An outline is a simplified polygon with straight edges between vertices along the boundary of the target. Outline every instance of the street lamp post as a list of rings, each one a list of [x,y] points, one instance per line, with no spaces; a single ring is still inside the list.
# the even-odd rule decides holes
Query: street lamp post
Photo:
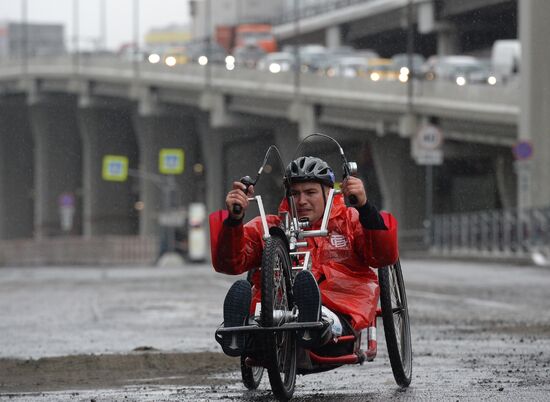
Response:
[[[23,72],[23,76],[26,77],[28,70],[28,5],[27,0],[22,0],[21,5],[21,17],[22,21],[21,34],[21,45],[20,54],[22,65]]]
[[[132,60],[134,73],[134,78],[137,80],[140,74],[139,67],[139,52],[140,48],[139,43],[139,11],[140,5],[139,0],[134,0],[133,3],[133,53],[132,51],[133,56]]]
[[[212,44],[211,42],[213,29],[212,24],[212,16],[211,14],[212,10],[211,5],[211,0],[205,0],[205,23],[206,45],[206,51],[207,63],[205,67],[205,84],[208,90],[211,86],[211,67],[212,63],[211,56]]]
[[[413,4],[412,0],[408,0],[407,7],[407,67],[409,72],[407,82],[407,112],[412,115],[413,101],[413,85],[414,81],[413,66],[414,42],[414,29],[413,8]]]
[[[106,50],[107,48],[107,19],[106,0],[100,0],[100,29],[101,45],[102,49],[100,50]]]
[[[294,15],[295,19],[294,24],[294,34],[295,38],[294,45],[294,59],[295,57],[294,66],[294,82],[295,98],[297,98],[299,94],[300,90],[300,82],[301,66],[299,46],[300,23],[300,7],[299,0],[294,0],[293,6],[294,8]]]
[[[79,45],[79,0],[73,0],[73,66],[74,74],[78,74],[79,70],[79,65],[80,61],[79,58],[80,57],[79,52],[80,52]]]

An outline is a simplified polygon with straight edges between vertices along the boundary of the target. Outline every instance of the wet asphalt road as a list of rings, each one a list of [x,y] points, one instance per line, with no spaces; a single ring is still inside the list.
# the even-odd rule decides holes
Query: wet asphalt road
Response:
[[[392,377],[382,332],[379,331],[379,352],[375,361],[361,366],[346,366],[327,373],[298,377],[295,401],[473,400],[550,400],[550,269],[491,264],[439,261],[407,260],[402,262],[408,295],[414,357],[412,385],[408,390],[398,390]],[[150,347],[162,352],[177,353],[221,351],[212,335],[221,321],[221,308],[226,290],[236,278],[217,274],[207,265],[191,265],[178,268],[129,267],[111,268],[0,268],[0,361],[5,362],[7,358],[30,359],[52,356],[116,354],[125,359],[136,348]],[[70,381],[52,389],[38,383],[19,387],[0,378],[0,399],[57,401],[124,400],[154,401],[163,400],[191,400],[196,401],[227,400],[270,401],[269,382],[265,377],[258,392],[245,391],[235,358],[235,370],[216,368],[216,364],[194,384],[192,378],[183,385],[166,373],[160,377],[139,377],[126,381],[124,386],[98,383],[92,386]]]

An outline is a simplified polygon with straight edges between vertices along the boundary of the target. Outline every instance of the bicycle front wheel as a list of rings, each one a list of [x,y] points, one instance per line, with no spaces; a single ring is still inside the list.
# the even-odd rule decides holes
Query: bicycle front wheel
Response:
[[[401,387],[408,387],[412,378],[412,350],[408,309],[404,283],[399,260],[394,265],[378,269],[379,284],[380,286],[380,301],[385,335],[387,347],[393,374],[397,384]]]
[[[263,374],[264,368],[256,366],[252,367],[247,366],[245,362],[246,358],[243,354],[241,357],[241,374],[243,383],[246,387],[248,389],[252,390],[257,389],[261,381]]]
[[[261,277],[262,292],[260,322],[263,327],[279,326],[286,322],[292,307],[290,292],[291,281],[290,277],[291,271],[291,261],[285,241],[281,237],[273,236],[266,240],[262,258]],[[296,345],[295,334],[292,330],[266,334],[264,339],[266,356],[266,365],[272,390],[275,396],[279,399],[286,400],[291,398],[294,391],[296,376]]]

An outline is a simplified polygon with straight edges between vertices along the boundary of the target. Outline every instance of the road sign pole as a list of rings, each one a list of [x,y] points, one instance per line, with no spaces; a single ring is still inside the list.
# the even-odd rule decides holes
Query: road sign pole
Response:
[[[424,242],[427,247],[431,246],[432,238],[433,199],[433,165],[426,165],[425,175],[426,179],[425,194],[425,219],[424,223],[425,231],[425,235]]]

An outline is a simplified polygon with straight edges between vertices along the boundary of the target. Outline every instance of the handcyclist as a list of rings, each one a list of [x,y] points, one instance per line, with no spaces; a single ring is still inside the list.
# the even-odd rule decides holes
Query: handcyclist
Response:
[[[307,238],[307,251],[311,251],[312,265],[311,270],[302,270],[296,275],[293,286],[294,301],[298,306],[298,322],[312,322],[322,320],[328,324],[325,331],[298,331],[297,341],[306,349],[317,348],[328,342],[332,337],[364,329],[375,319],[379,291],[377,276],[373,269],[393,264],[398,258],[396,234],[397,223],[390,213],[381,213],[369,202],[363,182],[358,178],[349,176],[341,183],[341,194],[335,195],[329,221],[327,237]],[[211,238],[213,266],[217,272],[237,275],[261,266],[263,244],[261,219],[258,217],[243,225],[244,216],[254,189],[235,181],[225,200],[228,211],[220,211],[211,215]],[[309,220],[312,230],[320,227],[329,190],[335,186],[335,177],[333,171],[326,162],[316,157],[302,156],[291,162],[286,169],[299,218]],[[238,280],[232,285],[225,298],[224,305],[224,327],[244,326],[260,300],[260,275],[257,271],[252,280],[252,285],[246,280]],[[243,353],[246,342],[245,334],[237,333],[235,337],[226,336],[219,341],[225,354],[237,357]],[[280,218],[274,215],[267,215],[269,226],[280,224]],[[347,207],[343,197],[356,196],[356,204],[352,207]],[[233,205],[241,205],[241,212],[234,213]],[[281,203],[280,210],[288,208],[285,200]]]

